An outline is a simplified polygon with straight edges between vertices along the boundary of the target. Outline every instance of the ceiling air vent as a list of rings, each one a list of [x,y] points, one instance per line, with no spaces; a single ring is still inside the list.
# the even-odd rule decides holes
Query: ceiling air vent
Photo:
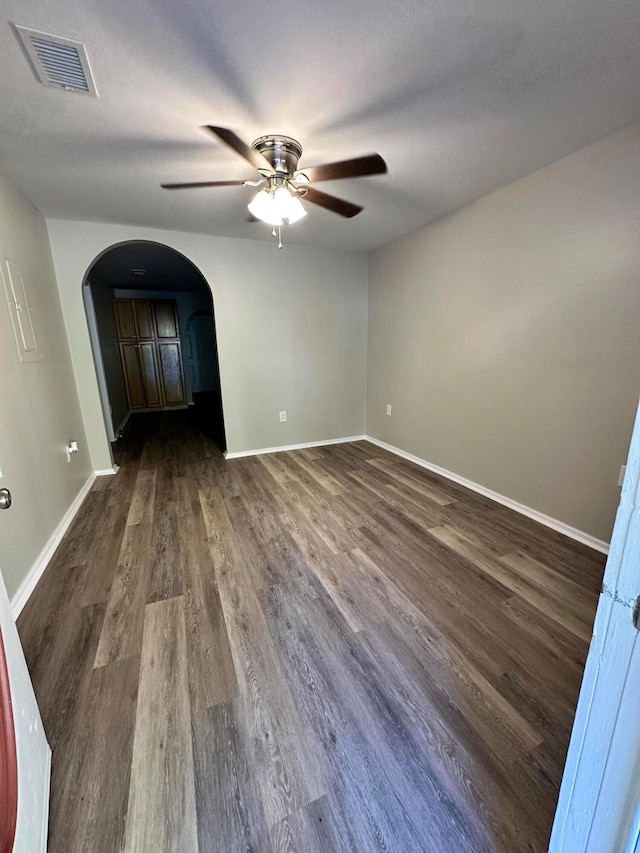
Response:
[[[14,25],[18,36],[30,60],[38,80],[46,86],[96,96],[97,92],[92,76],[85,47],[82,43],[23,27]]]

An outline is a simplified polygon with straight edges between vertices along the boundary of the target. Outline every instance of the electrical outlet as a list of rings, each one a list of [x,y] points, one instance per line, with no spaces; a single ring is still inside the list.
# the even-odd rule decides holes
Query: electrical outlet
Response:
[[[386,407],[386,414],[387,416],[391,416],[392,414],[392,406],[391,404],[387,404]]]
[[[626,465],[622,465],[620,469],[619,477],[618,482],[618,486],[622,487],[625,475],[626,469]]]
[[[279,421],[282,423],[287,421],[287,412],[285,411],[280,411],[279,414]]]

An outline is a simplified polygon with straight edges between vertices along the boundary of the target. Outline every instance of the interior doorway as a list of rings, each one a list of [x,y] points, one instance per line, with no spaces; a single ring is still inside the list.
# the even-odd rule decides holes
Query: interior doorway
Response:
[[[205,423],[211,426],[213,437],[222,449],[226,449],[226,438],[225,438],[215,325],[215,321],[211,313],[204,310],[197,310],[187,319],[185,339],[185,366],[191,391],[195,412],[199,418],[205,417]]]
[[[87,271],[83,284],[83,296],[107,435],[110,442],[118,441],[132,413],[149,414],[161,411],[187,410],[212,437],[224,452],[226,444],[213,300],[209,285],[195,265],[179,252],[165,245],[148,241],[129,241],[108,248],[97,257]]]

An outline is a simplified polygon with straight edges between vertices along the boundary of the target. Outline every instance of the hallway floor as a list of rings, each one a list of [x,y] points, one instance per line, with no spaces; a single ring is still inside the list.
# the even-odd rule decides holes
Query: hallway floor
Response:
[[[605,558],[499,505],[364,442],[227,461],[186,412],[134,416],[117,448],[118,475],[99,478],[17,623],[53,754],[49,853],[205,853],[242,851],[500,853],[546,850]]]

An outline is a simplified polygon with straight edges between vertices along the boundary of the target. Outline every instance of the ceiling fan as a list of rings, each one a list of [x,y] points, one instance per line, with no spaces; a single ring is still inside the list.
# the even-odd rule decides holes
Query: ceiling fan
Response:
[[[232,180],[185,183],[160,184],[165,189],[184,189],[227,186],[241,186],[260,188],[248,205],[251,217],[265,222],[273,227],[273,235],[278,237],[278,247],[282,248],[281,227],[285,221],[290,224],[303,218],[307,213],[301,202],[301,198],[346,218],[351,218],[362,211],[362,207],[311,187],[311,183],[387,173],[386,163],[379,154],[372,154],[328,164],[297,169],[303,146],[296,140],[282,135],[267,135],[259,137],[249,146],[230,129],[208,125],[202,128],[211,133],[230,147],[251,164],[258,172],[260,177],[255,180]]]

